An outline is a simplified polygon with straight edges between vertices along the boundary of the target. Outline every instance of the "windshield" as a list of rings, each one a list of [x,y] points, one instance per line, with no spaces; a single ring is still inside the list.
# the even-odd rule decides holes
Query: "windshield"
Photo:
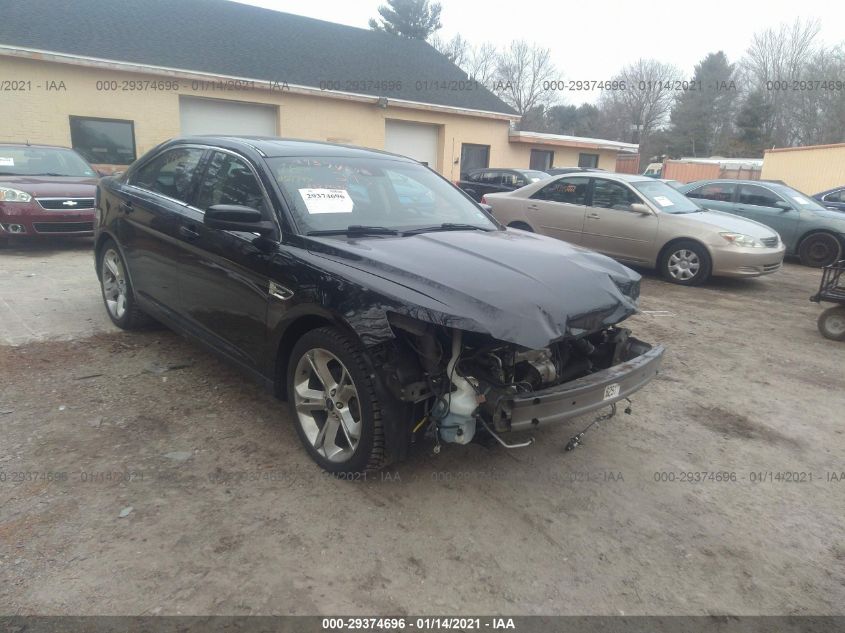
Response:
[[[469,225],[487,230],[498,228],[488,216],[452,185],[422,165],[383,159],[332,157],[267,158],[274,177],[292,205],[297,224],[301,232],[341,230],[354,225],[385,227],[391,229],[404,230],[448,223]]]
[[[525,170],[520,172],[526,177],[530,184],[541,180],[547,179],[551,177],[548,173],[542,171],[532,170]]]
[[[794,207],[798,209],[804,209],[818,211],[826,211],[826,208],[815,200],[788,186],[769,183],[766,183],[772,190],[779,194],[789,202]]]
[[[96,177],[96,173],[86,161],[74,151],[69,149],[32,147],[26,146],[0,146],[0,175],[29,176],[57,176],[80,177]]]
[[[663,182],[655,180],[656,181],[643,181],[630,183],[636,190],[656,206],[661,212],[674,214],[693,213],[702,211],[702,208],[679,191]]]

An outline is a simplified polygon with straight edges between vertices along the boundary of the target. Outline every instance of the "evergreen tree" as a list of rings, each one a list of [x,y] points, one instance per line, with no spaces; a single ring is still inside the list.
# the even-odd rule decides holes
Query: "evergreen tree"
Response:
[[[368,20],[371,29],[384,31],[392,34],[414,39],[426,40],[436,31],[441,28],[440,18],[441,6],[439,2],[432,3],[427,0],[387,0],[387,4],[377,8],[381,18]]]
[[[671,152],[678,155],[703,157],[713,155],[725,150],[730,130],[729,126],[735,93],[733,81],[734,67],[729,63],[724,53],[720,51],[707,55],[695,68],[691,89],[681,93],[671,113],[672,143]]]

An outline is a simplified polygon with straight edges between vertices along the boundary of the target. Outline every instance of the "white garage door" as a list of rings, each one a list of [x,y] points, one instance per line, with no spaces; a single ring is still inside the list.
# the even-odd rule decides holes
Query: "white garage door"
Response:
[[[386,120],[385,139],[385,149],[390,152],[396,153],[424,163],[436,170],[437,166],[438,131],[437,126],[393,120]]]
[[[180,97],[180,113],[181,131],[183,135],[206,134],[258,135],[277,136],[277,109],[273,106],[256,105],[233,101],[185,97]]]

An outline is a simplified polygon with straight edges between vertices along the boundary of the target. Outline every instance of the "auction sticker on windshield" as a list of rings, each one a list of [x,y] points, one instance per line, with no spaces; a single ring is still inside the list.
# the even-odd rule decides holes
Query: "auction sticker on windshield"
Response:
[[[673,202],[668,198],[664,196],[655,196],[654,199],[657,203],[661,205],[662,207],[673,206]]]
[[[0,166],[14,166],[14,159],[10,157],[0,157]]]
[[[309,214],[340,213],[349,213],[353,212],[354,202],[345,189],[323,189],[301,188],[298,191],[304,201]]]

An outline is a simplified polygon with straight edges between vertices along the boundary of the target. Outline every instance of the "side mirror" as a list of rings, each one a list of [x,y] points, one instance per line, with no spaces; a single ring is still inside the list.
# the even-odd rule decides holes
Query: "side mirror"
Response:
[[[222,230],[253,232],[263,235],[274,232],[275,228],[273,223],[264,219],[263,215],[259,210],[249,207],[238,205],[221,205],[212,205],[205,212],[203,223],[210,228]]]
[[[652,215],[652,210],[648,206],[642,203],[634,203],[630,205],[630,211],[633,212],[645,215]]]
[[[782,200],[777,200],[779,201],[775,202],[775,207],[781,210],[782,211],[789,211],[793,210],[793,207],[788,203]]]

